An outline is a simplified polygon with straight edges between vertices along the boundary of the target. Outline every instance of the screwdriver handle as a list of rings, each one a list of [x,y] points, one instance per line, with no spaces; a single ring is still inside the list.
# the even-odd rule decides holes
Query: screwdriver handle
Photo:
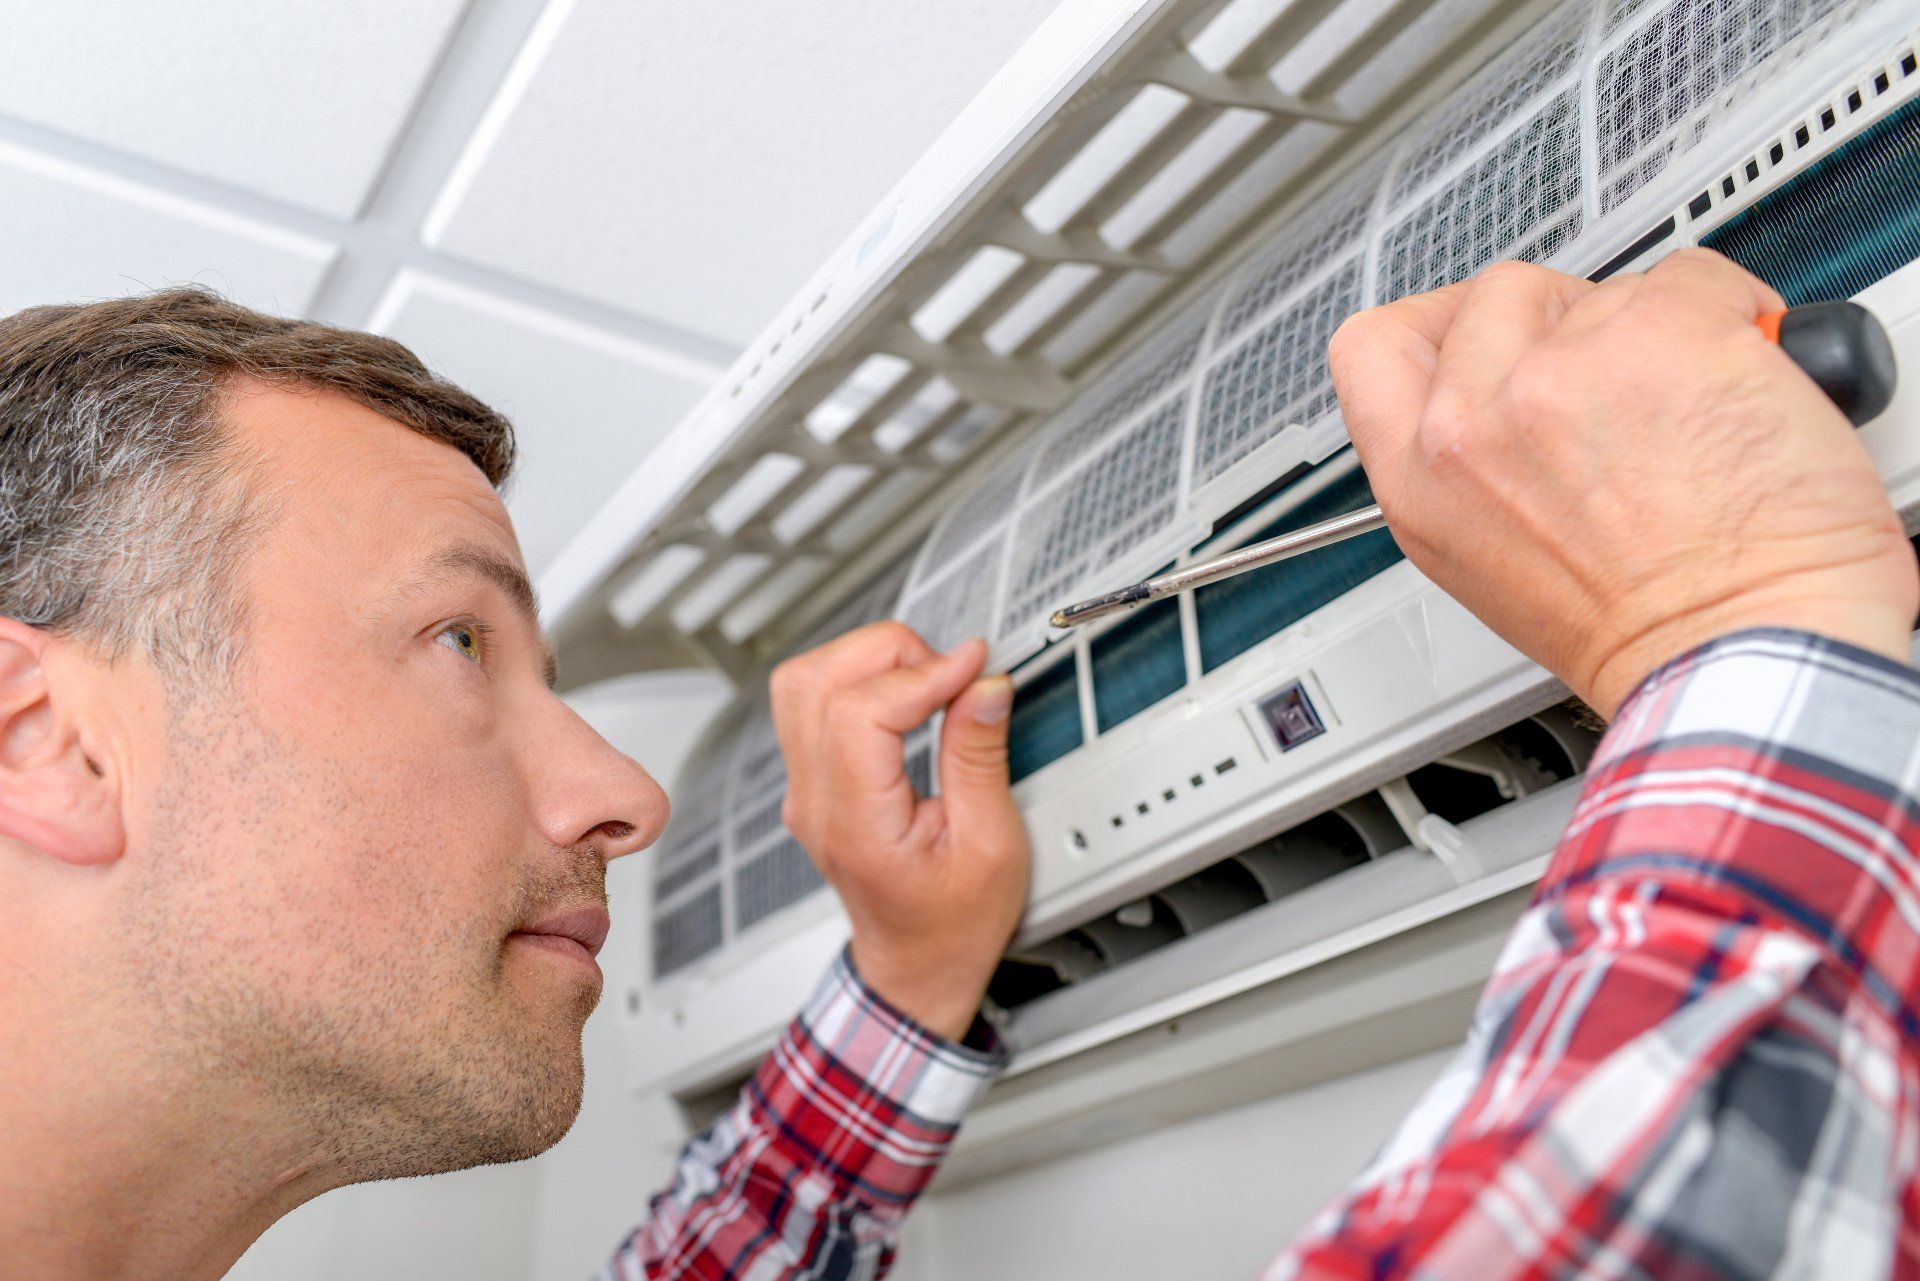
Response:
[[[1875,316],[1865,308],[1849,300],[1805,304],[1763,315],[1757,322],[1763,333],[1803,370],[1856,427],[1876,418],[1892,402],[1897,382],[1896,360],[1888,333]]]

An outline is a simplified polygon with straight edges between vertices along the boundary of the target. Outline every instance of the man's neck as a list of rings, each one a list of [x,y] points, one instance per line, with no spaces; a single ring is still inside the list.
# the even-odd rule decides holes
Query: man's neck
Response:
[[[166,1066],[96,1027],[69,1039],[48,1022],[0,993],[0,1026],[27,1033],[0,1039],[0,1135],[6,1135],[0,1167],[0,1256],[14,1281],[196,1281],[218,1279],[267,1227],[292,1208],[333,1185],[300,1148],[263,1121],[264,1111],[230,1095],[221,1083],[168,1078]]]

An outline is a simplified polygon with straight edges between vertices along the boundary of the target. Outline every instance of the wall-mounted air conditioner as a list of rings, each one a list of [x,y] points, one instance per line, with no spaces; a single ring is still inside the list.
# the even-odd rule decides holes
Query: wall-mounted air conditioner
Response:
[[[1036,853],[1031,907],[990,994],[1015,1056],[965,1134],[946,1177],[964,1177],[1457,1039],[1494,951],[1564,822],[1596,735],[1557,687],[1436,589],[1379,532],[1064,636],[1044,621],[1055,606],[1370,502],[1328,383],[1324,346],[1347,314],[1518,257],[1599,276],[1695,243],[1727,251],[1796,301],[1858,295],[1887,321],[1909,370],[1920,363],[1920,84],[1911,6],[1895,0],[1590,0],[1547,6],[1465,0],[1067,4],[1001,77],[572,551],[554,585],[562,642],[602,670],[630,655],[699,652],[735,675],[742,693],[699,751],[654,864],[649,984],[632,1005],[642,1088],[670,1090],[698,1122],[769,1045],[844,938],[844,920],[778,816],[785,781],[765,702],[765,670],[782,655],[863,621],[898,616],[941,646],[982,634],[1016,677],[1013,770]],[[1910,384],[1866,439],[1903,511],[1920,499],[1920,395]],[[907,746],[916,786],[937,789],[931,726]]]

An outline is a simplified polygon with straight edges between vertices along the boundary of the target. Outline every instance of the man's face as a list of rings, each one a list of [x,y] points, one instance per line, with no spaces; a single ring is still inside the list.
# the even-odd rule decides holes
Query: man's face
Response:
[[[469,460],[337,395],[242,385],[229,396],[227,416],[266,517],[244,569],[245,644],[231,687],[189,696],[150,718],[150,741],[127,783],[129,874],[120,906],[131,965],[146,967],[164,1049],[251,1091],[270,1112],[310,1125],[323,1144],[319,1158],[365,1179],[529,1156],[559,1139],[577,1112],[582,1082],[580,1029],[598,999],[602,976],[585,948],[560,936],[592,932],[605,903],[604,860],[645,846],[666,822],[667,800],[653,780],[575,717],[547,688],[547,653],[515,581],[522,559],[502,503]]]

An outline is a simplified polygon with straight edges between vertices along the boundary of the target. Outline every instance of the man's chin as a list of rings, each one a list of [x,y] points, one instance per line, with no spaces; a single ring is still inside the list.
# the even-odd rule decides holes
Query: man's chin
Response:
[[[488,1082],[486,1088],[476,1091],[475,1107],[448,1109],[437,1137],[423,1136],[423,1154],[432,1153],[434,1169],[414,1173],[442,1172],[481,1165],[514,1162],[531,1158],[551,1149],[571,1128],[580,1112],[584,1085],[584,1071],[577,1048],[572,1056],[560,1057],[533,1071],[520,1070],[508,1079]]]

